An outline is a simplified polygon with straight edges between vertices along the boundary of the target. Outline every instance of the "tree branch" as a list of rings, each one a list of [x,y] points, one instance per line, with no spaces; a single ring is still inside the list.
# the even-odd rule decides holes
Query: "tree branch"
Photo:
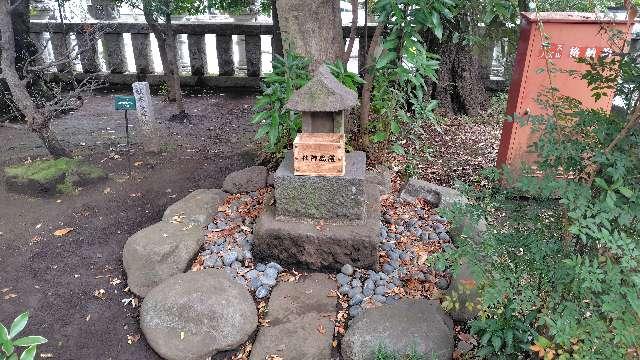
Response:
[[[347,48],[343,56],[343,63],[346,65],[350,59],[356,37],[358,21],[359,14],[358,13],[358,0],[351,0],[352,14],[352,20],[351,24],[349,40]],[[365,20],[365,26],[367,25]],[[369,0],[364,0],[367,1]]]

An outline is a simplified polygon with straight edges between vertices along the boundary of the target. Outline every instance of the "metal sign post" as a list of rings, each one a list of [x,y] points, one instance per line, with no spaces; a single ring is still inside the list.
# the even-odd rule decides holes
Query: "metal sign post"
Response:
[[[136,110],[136,101],[134,96],[115,96],[115,110],[120,111],[124,110],[125,126],[126,141],[128,169],[128,174],[131,178],[132,171],[130,153],[130,138],[129,131],[128,110]]]

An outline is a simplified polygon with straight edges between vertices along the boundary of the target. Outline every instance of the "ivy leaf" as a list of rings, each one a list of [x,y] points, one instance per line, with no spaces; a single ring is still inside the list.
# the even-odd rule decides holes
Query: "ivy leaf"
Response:
[[[502,345],[502,338],[496,335],[493,335],[491,339],[492,344],[495,352],[498,353]]]
[[[624,186],[620,186],[618,189],[621,194],[630,199],[631,198],[633,197],[633,191],[630,189]]]
[[[398,134],[400,131],[401,130],[399,125],[396,121],[392,120],[390,124],[392,134]]]
[[[379,69],[385,67],[386,65],[397,57],[397,53],[394,51],[388,51],[379,57],[376,63],[376,68]]]

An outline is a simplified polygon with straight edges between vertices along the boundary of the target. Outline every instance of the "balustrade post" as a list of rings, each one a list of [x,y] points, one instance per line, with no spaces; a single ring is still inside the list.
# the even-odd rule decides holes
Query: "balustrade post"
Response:
[[[246,35],[245,38],[246,60],[247,70],[247,77],[259,77],[261,74],[261,37],[258,35]]]
[[[101,71],[98,55],[97,46],[97,38],[90,32],[81,31],[76,33],[76,37],[80,61],[83,73],[96,73]]]
[[[220,76],[233,76],[235,73],[233,58],[233,43],[231,35],[216,35],[216,45],[219,73]]]
[[[136,69],[137,74],[142,75],[149,74],[153,73],[152,66],[152,51],[151,47],[150,34],[146,33],[132,33],[131,36],[134,58]]]
[[[40,32],[38,33],[30,33],[30,39],[33,43],[36,49],[37,53],[33,61],[33,65],[38,66],[43,66],[45,63],[45,59],[44,55],[46,52],[46,48],[45,50],[46,43],[44,39],[44,33]]]
[[[205,35],[201,34],[188,34],[188,45],[190,61],[191,74],[194,76],[203,76],[208,73],[207,64],[207,60],[205,40]]]
[[[56,70],[60,73],[73,72],[73,65],[72,65],[70,52],[72,52],[72,47],[69,35],[70,34],[57,32],[51,32],[50,35],[54,57],[54,61],[56,62]]]
[[[124,50],[124,38],[122,33],[105,33],[103,38],[105,58],[107,71],[116,74],[121,74],[127,72],[128,69],[126,57]]]

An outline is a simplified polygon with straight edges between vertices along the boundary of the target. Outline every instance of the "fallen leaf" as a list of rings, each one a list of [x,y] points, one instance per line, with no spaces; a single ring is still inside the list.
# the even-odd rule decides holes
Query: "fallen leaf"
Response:
[[[134,162],[134,166],[140,166],[145,162],[141,161],[136,161],[138,162]]]
[[[107,194],[111,192],[111,189],[112,188],[108,187],[104,189],[103,192],[105,194]]]
[[[40,356],[42,358],[53,358],[53,354],[51,353],[41,353]]]
[[[140,335],[138,334],[134,334],[132,335],[127,335],[128,343],[129,344],[133,344],[137,342],[140,338]]]
[[[106,298],[106,291],[103,289],[99,289],[94,292],[94,296],[103,300]]]
[[[317,331],[321,334],[323,335],[326,334],[326,330],[323,324],[321,323],[320,323],[317,328]]]
[[[9,299],[17,297],[17,295],[13,293],[11,293],[6,295],[2,298],[5,300],[9,300]]]
[[[57,230],[52,234],[59,237],[60,237],[64,236],[75,229],[68,227],[66,228],[62,228]]]
[[[185,333],[186,332],[182,331],[180,333],[180,338],[182,341],[185,337]]]
[[[91,316],[90,314],[88,315],[87,316],[85,320],[88,322],[90,320]]]

